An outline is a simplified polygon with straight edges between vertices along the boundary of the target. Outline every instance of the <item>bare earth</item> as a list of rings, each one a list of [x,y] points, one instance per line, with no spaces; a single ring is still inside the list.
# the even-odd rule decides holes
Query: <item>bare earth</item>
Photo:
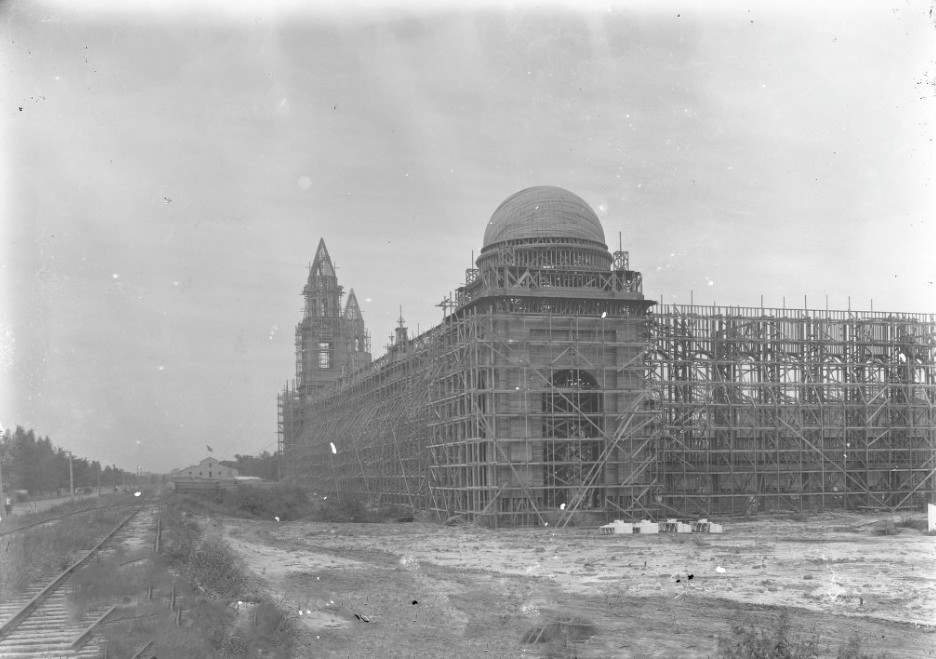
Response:
[[[448,527],[424,523],[385,524],[285,523],[219,518],[209,524],[224,536],[255,577],[257,586],[279,598],[304,625],[302,657],[715,657],[720,636],[728,636],[732,623],[743,622],[774,628],[784,610],[795,633],[816,634],[829,657],[853,635],[861,636],[863,650],[893,657],[936,657],[936,538],[908,528],[895,535],[873,535],[873,522],[883,517],[825,513],[803,522],[773,519],[728,522],[724,535],[605,536],[586,528],[489,530],[472,526]]]

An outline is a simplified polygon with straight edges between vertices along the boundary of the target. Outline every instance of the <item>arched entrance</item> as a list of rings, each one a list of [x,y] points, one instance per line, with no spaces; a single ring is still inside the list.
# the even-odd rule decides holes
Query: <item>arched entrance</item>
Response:
[[[551,378],[551,388],[543,393],[544,481],[544,505],[548,508],[570,503],[573,497],[581,496],[584,506],[596,508],[600,505],[600,497],[597,488],[589,488],[583,492],[583,488],[600,455],[603,435],[602,420],[602,400],[596,379],[587,371],[575,369],[557,371]]]

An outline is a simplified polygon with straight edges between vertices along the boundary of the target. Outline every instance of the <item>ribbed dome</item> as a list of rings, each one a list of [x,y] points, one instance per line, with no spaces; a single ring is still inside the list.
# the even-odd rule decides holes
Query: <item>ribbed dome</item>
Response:
[[[494,212],[486,228],[483,240],[482,251],[492,245],[506,241],[536,238],[567,238],[592,241],[606,248],[603,229],[597,215],[583,199],[565,189],[549,186],[537,186],[522,190],[508,197]]]

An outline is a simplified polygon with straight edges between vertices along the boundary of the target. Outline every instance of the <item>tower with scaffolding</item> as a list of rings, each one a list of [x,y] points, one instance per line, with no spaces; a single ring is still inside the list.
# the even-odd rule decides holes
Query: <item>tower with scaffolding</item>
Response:
[[[459,516],[492,525],[592,523],[612,518],[862,507],[896,509],[918,505],[936,491],[936,317],[929,315],[657,305],[643,297],[641,273],[630,269],[627,251],[609,252],[599,218],[582,198],[560,188],[535,187],[513,194],[497,208],[486,226],[481,253],[455,294],[442,302],[443,322],[411,339],[401,317],[385,355],[371,360],[369,340],[353,291],[345,302],[324,242],[320,242],[304,292],[305,308],[296,332],[296,379],[279,394],[279,447],[294,481],[320,492],[405,505],[445,518]]]

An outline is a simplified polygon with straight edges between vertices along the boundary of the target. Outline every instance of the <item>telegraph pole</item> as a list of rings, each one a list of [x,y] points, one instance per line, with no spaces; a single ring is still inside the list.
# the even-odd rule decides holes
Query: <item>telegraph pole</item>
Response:
[[[75,494],[74,490],[73,467],[73,456],[69,451],[69,466],[70,488],[70,496],[73,501],[74,499],[74,494]]]

